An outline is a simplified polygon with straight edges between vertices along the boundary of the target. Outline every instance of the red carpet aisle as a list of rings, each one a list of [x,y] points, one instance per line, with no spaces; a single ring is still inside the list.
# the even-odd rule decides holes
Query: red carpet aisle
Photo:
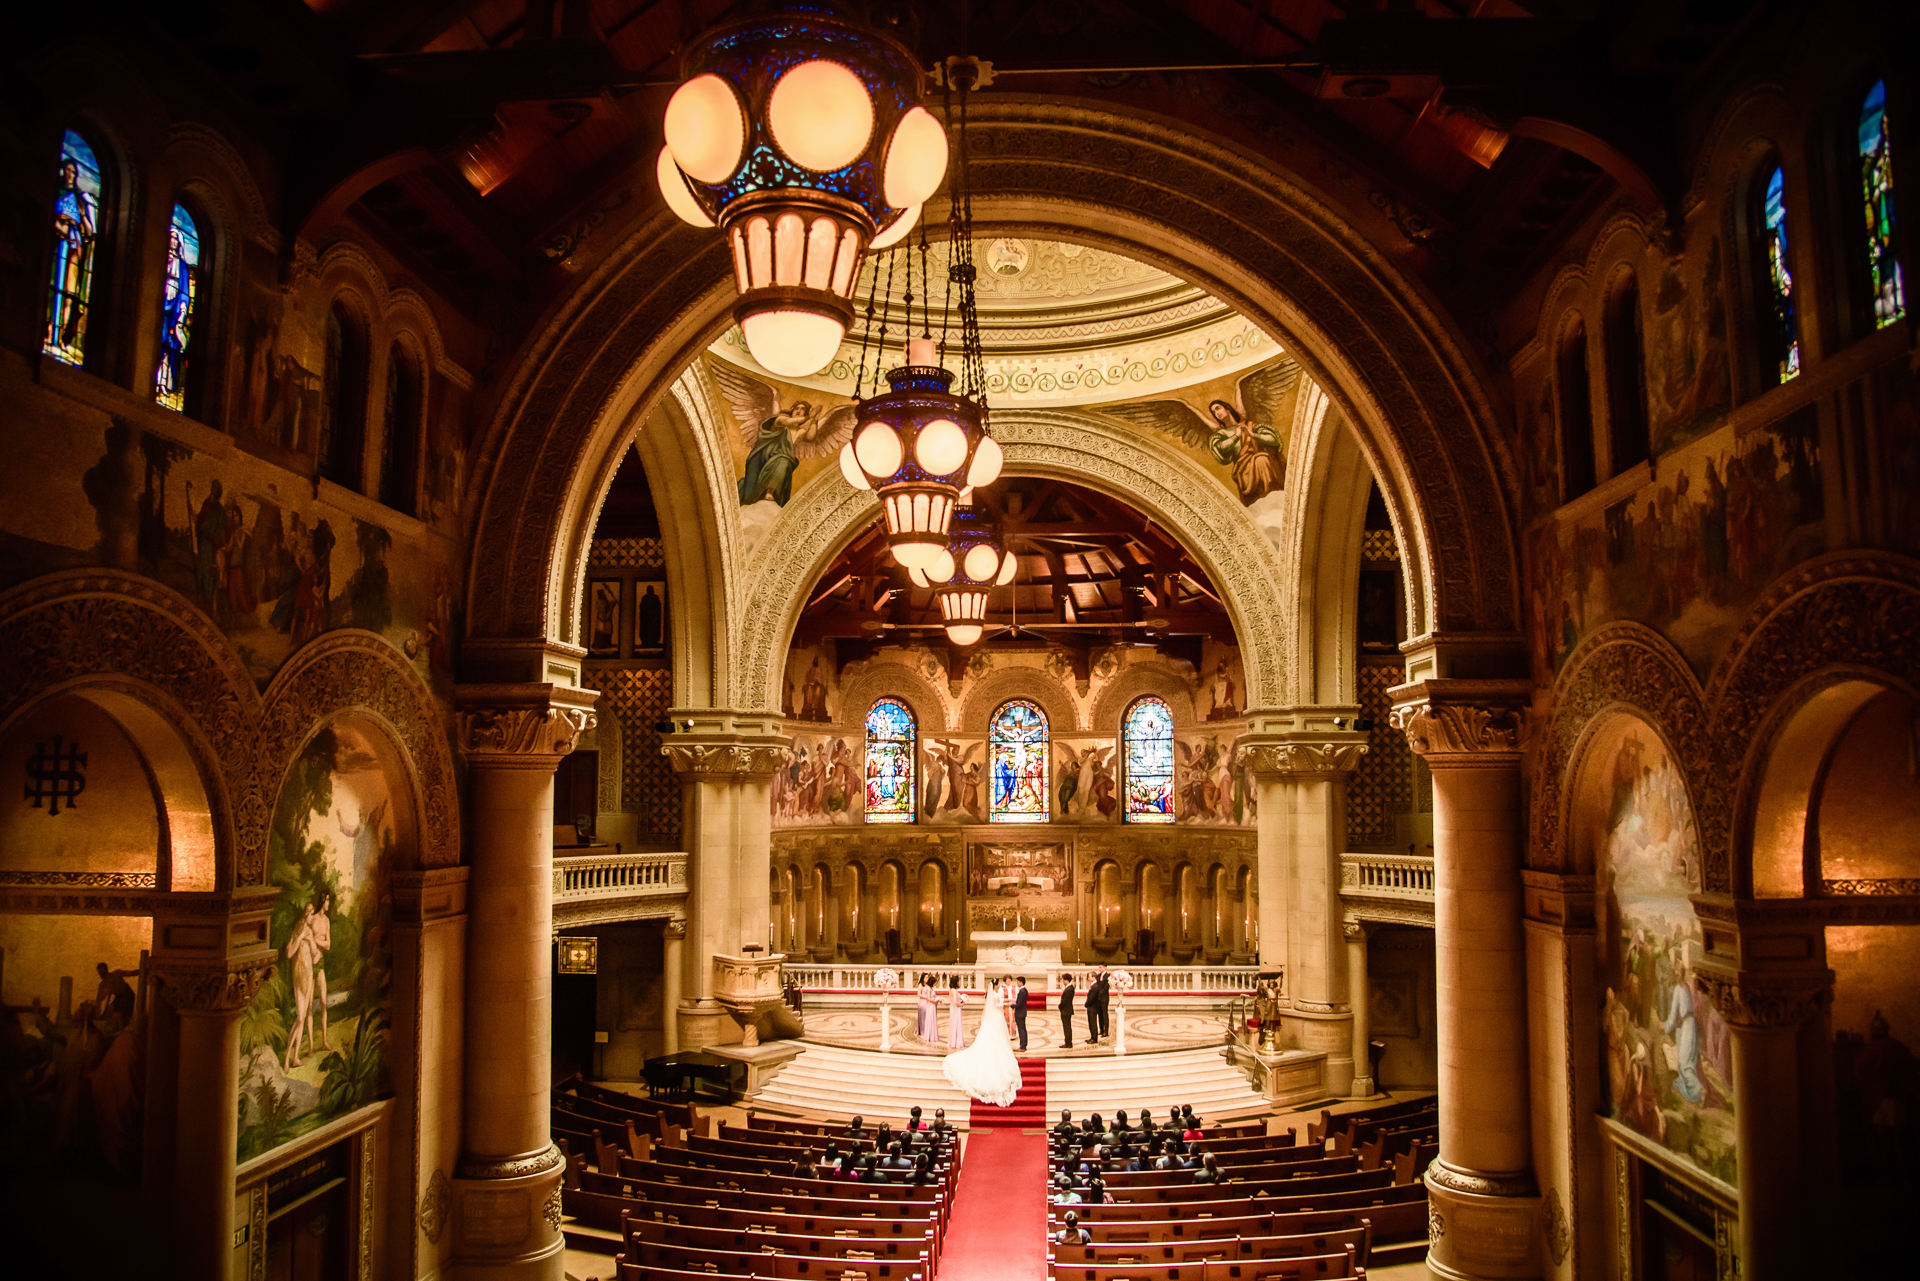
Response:
[[[1022,1083],[1013,1103],[1007,1108],[973,1101],[970,1112],[970,1128],[977,1130],[986,1127],[1016,1128],[1046,1128],[1046,1060],[1038,1058],[1019,1059]]]
[[[964,1164],[940,1263],[938,1281],[1039,1281],[1046,1276],[1046,1141],[1043,1133],[1026,1133],[991,1122],[984,1129],[976,1119],[965,1150]],[[974,1116],[1004,1110],[975,1104]]]

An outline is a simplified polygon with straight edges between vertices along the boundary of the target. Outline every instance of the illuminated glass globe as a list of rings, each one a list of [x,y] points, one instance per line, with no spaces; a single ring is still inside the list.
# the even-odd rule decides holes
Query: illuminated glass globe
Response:
[[[985,434],[982,411],[973,399],[952,394],[953,373],[934,363],[933,343],[916,338],[909,343],[908,363],[887,373],[889,392],[860,402],[853,438],[841,448],[841,474],[856,488],[874,489],[881,500],[889,548],[896,561],[911,570],[928,570],[948,548],[948,528],[961,493],[968,486],[990,484],[999,474],[1004,456],[999,445]]]
[[[972,505],[960,505],[954,512],[946,544],[926,566],[909,568],[909,579],[917,586],[934,590],[949,641],[961,648],[975,643],[983,636],[990,589],[1013,582],[1019,564],[1013,553],[1004,549],[998,532],[989,517]]]
[[[751,19],[718,28],[694,43],[683,60],[683,81],[667,105],[656,175],[667,206],[692,226],[718,226],[731,248],[739,295],[734,315],[754,360],[775,375],[801,378],[829,363],[854,318],[851,295],[866,253],[905,237],[947,170],[948,146],[945,128],[921,103],[924,75],[910,51],[884,35],[826,13],[806,12]]]

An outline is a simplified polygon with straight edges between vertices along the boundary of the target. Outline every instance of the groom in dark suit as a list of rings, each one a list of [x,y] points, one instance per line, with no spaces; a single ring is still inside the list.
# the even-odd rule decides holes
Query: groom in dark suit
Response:
[[[1094,980],[1088,990],[1085,1002],[1089,1032],[1089,1044],[1097,1044],[1107,1031],[1107,1006],[1109,986],[1106,969],[1103,964],[1097,972]]]
[[[1026,1026],[1029,998],[1025,977],[1017,977],[1017,989],[1013,1002],[1014,1019],[1018,1035],[1020,1051],[1025,1052],[1028,1047],[1028,1035]]]
[[[1062,980],[1063,987],[1058,1004],[1058,1008],[1062,1023],[1064,1048],[1072,1048],[1072,1023],[1076,990],[1073,975],[1063,973]]]

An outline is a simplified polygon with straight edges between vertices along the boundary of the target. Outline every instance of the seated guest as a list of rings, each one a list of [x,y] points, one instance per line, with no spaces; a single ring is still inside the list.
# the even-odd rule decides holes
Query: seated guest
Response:
[[[1200,1119],[1190,1105],[1183,1105],[1180,1111],[1179,1121],[1183,1130],[1200,1130]]]
[[[1137,1172],[1149,1170],[1154,1168],[1154,1162],[1158,1159],[1159,1153],[1157,1144],[1144,1151],[1138,1152],[1126,1162],[1124,1169],[1129,1172]]]
[[[879,1125],[875,1135],[875,1149],[883,1151],[888,1144],[893,1141],[894,1137],[889,1123],[883,1121]]]
[[[803,1156],[795,1159],[789,1173],[792,1177],[809,1179],[815,1177],[815,1170],[812,1162],[807,1158]]]
[[[933,1169],[930,1155],[923,1153],[918,1156],[913,1164],[913,1171],[905,1180],[909,1185],[922,1186],[938,1182]]]
[[[838,1143],[833,1140],[829,1140],[824,1151],[817,1160],[817,1164],[830,1170],[837,1165],[840,1158]]]
[[[1057,1205],[1069,1205],[1082,1203],[1083,1198],[1073,1187],[1069,1178],[1064,1174],[1056,1176],[1053,1203]]]
[[[847,1137],[864,1138],[865,1132],[862,1124],[863,1119],[860,1115],[852,1117],[844,1133]]]
[[[1212,1153],[1205,1153],[1202,1158],[1200,1168],[1193,1173],[1193,1183],[1217,1183],[1223,1181],[1223,1177],[1217,1162],[1216,1156]]]
[[[901,1144],[897,1141],[888,1145],[886,1159],[882,1164],[883,1168],[894,1170],[905,1170],[913,1168],[914,1162],[904,1156]]]
[[[1181,1137],[1185,1142],[1190,1143],[1205,1139],[1205,1134],[1198,1127],[1189,1123],[1183,1128]]]
[[[1083,1123],[1083,1127],[1087,1132],[1098,1135],[1105,1133],[1106,1127],[1099,1113],[1094,1113]]]
[[[934,1119],[931,1128],[935,1134],[944,1135],[953,1129],[947,1121],[944,1108],[936,1109]]]
[[[1052,1129],[1051,1133],[1057,1136],[1070,1137],[1077,1131],[1071,1120],[1070,1110],[1062,1108],[1060,1115],[1060,1120]]]
[[[916,1105],[910,1108],[909,1119],[905,1128],[910,1133],[917,1132],[923,1129],[922,1108]]]
[[[857,1180],[860,1176],[860,1170],[861,1164],[858,1152],[850,1149],[841,1159],[837,1177],[846,1180]]]
[[[1084,1203],[1091,1204],[1114,1204],[1114,1197],[1107,1191],[1103,1180],[1096,1178],[1092,1179],[1084,1193]]]
[[[1145,1136],[1151,1137],[1155,1132],[1150,1111],[1144,1108],[1139,1113],[1138,1131]]]
[[[1174,1152],[1168,1151],[1154,1163],[1154,1168],[1160,1170],[1178,1170],[1191,1168],[1193,1163],[1189,1158]]]
[[[1136,1154],[1136,1149],[1129,1139],[1124,1137],[1111,1148],[1110,1152],[1113,1158],[1119,1161],[1124,1162],[1131,1160]]]
[[[1055,1243],[1087,1245],[1091,1242],[1090,1230],[1080,1226],[1077,1212],[1069,1210],[1064,1217],[1063,1226],[1054,1236]]]
[[[864,1159],[860,1174],[861,1181],[876,1183],[886,1183],[891,1181],[890,1175],[881,1168],[876,1158],[870,1155]]]
[[[1178,1132],[1168,1131],[1163,1136],[1164,1146],[1169,1154],[1184,1155],[1188,1152],[1188,1147],[1185,1141]]]

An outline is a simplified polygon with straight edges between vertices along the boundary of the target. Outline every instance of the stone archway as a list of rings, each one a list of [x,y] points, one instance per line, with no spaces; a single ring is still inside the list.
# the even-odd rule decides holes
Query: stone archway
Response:
[[[1511,633],[1517,620],[1514,539],[1499,463],[1495,416],[1476,366],[1422,289],[1321,201],[1267,164],[1172,121],[1066,103],[987,95],[973,108],[978,221],[986,234],[1002,229],[1068,236],[1162,265],[1220,295],[1283,341],[1351,422],[1408,555],[1408,605],[1412,632]],[[635,230],[522,353],[477,455],[470,588],[469,637],[566,640],[576,631],[574,588],[611,458],[664,396],[673,377],[723,327],[731,284],[720,241],[674,226],[663,211]],[[741,579],[725,497],[732,483],[723,441],[692,423],[677,451],[688,471],[683,497],[717,601],[731,601]],[[732,657],[717,603],[699,649],[714,706],[777,706],[761,670],[731,682]],[[1283,698],[1278,685],[1249,694],[1272,706]],[[765,626],[746,612],[744,629]],[[688,678],[678,698],[702,683]]]
[[[1070,411],[1013,410],[996,416],[993,431],[1005,450],[1008,474],[1060,477],[1127,499],[1179,538],[1221,591],[1240,642],[1249,709],[1277,707],[1284,696],[1291,646],[1273,587],[1280,577],[1279,561],[1268,541],[1237,500],[1194,463],[1149,447],[1131,431]],[[851,537],[876,517],[877,501],[870,492],[852,489],[836,472],[821,474],[788,504],[745,568],[743,580],[752,586],[740,613],[742,628],[734,648],[739,692],[764,706],[778,707],[785,653],[808,588]]]

